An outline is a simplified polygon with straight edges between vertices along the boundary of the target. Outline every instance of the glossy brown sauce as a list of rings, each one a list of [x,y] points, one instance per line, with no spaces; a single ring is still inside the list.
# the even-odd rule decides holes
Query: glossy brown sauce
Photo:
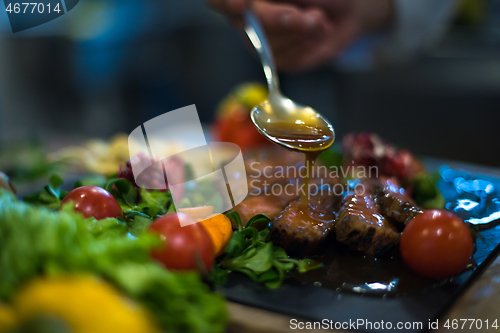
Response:
[[[392,229],[396,231],[396,228],[391,224],[376,210],[373,198],[369,195],[355,194],[353,193],[346,196],[344,200],[345,202],[343,207],[341,207],[341,211],[345,210],[347,214],[348,213],[359,216],[369,223],[375,225]]]
[[[265,213],[272,221],[281,214],[291,200],[290,197],[284,196],[270,196],[261,195],[257,196],[249,196],[232,210],[239,213],[241,220],[244,226],[249,220],[249,219],[258,214]]]
[[[307,210],[308,206],[309,198],[309,187],[312,176],[312,172],[315,165],[315,162],[319,153],[311,152],[306,152],[305,167],[307,172],[306,175],[303,180],[303,185],[304,191],[301,192],[300,203],[300,208],[303,210]]]
[[[409,198],[406,195],[404,190],[394,179],[390,178],[387,178],[383,183],[384,189],[391,193],[391,195],[392,195],[397,198],[403,202],[410,202]]]
[[[349,249],[341,243],[336,243],[335,246],[329,248],[323,256],[314,259],[324,263],[323,267],[303,273],[296,273],[288,280],[293,284],[312,284],[343,292],[349,292],[377,296],[393,296],[418,292],[449,282],[449,280],[436,280],[419,276],[407,267],[398,253],[379,258],[364,256]]]
[[[321,126],[306,124],[298,119],[295,124],[285,123],[270,123],[266,124],[266,132],[280,142],[294,149],[302,152],[306,154],[305,167],[307,171],[303,180],[304,190],[301,194],[300,208],[305,211],[308,207],[309,185],[313,168],[316,160],[319,154],[330,147],[334,141],[334,134],[330,128]]]
[[[345,291],[371,295],[394,295],[417,292],[449,281],[424,278],[417,275],[406,266],[397,251],[390,255],[380,258],[362,255],[350,249],[345,245],[334,241],[326,252],[314,259],[323,263],[323,267],[303,273],[293,273],[289,280],[293,284],[312,284],[339,291]],[[334,220],[327,216],[323,216],[325,211],[324,207],[311,207],[308,198],[308,189],[314,164],[319,154],[330,147],[335,139],[329,128],[303,124],[271,123],[266,125],[267,133],[278,141],[289,146],[294,150],[303,152],[306,156],[305,166],[307,170],[307,175],[303,180],[305,192],[301,194],[300,202],[292,202],[278,219],[282,218],[285,213],[287,218],[279,221],[299,229],[307,238],[314,239],[324,233],[328,233],[334,226]],[[372,197],[353,193],[351,200],[346,200],[345,209],[361,216],[370,223],[396,230],[376,209]],[[400,190],[399,186],[388,181],[384,185],[398,197],[406,198],[405,194]]]
[[[302,123],[298,123],[294,124],[278,122],[279,123],[270,123],[266,124],[266,131],[268,134],[284,144],[291,146],[295,149],[304,152],[313,151],[318,153],[330,147],[334,140],[334,137],[330,128],[314,125],[310,125]]]
[[[299,230],[302,236],[309,239],[316,239],[320,238],[327,233],[333,228],[334,216],[332,211],[328,212],[323,209],[315,209],[316,205],[312,206],[307,209],[301,209],[299,201],[292,201],[286,208],[278,218],[281,224],[291,230]]]

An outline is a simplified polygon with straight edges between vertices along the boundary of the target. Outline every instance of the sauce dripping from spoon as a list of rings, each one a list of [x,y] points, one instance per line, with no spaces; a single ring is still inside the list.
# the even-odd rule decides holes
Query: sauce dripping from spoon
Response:
[[[332,128],[330,127],[312,124],[307,124],[303,121],[297,120],[295,124],[287,122],[266,123],[264,129],[267,136],[273,138],[275,142],[279,143],[291,149],[305,153],[305,161],[306,175],[303,180],[303,189],[301,193],[300,209],[304,210],[308,207],[309,189],[310,180],[312,176],[313,169],[317,158],[320,153],[327,149],[333,144],[335,136]]]

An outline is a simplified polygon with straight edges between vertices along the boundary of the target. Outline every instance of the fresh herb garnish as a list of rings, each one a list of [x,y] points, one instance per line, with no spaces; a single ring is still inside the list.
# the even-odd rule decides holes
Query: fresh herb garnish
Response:
[[[132,183],[126,179],[122,178],[116,178],[109,180],[105,186],[105,189],[115,197],[125,214],[129,216],[135,215],[132,212],[136,212],[148,215],[151,219],[155,218],[159,215],[164,215],[171,212],[175,212],[175,209],[170,190],[164,191],[140,189],[132,185]]]
[[[437,186],[437,182],[440,177],[438,173],[430,174],[422,172],[417,175],[413,180],[412,188],[413,187],[412,195],[417,205],[424,209],[439,209],[443,208],[445,204],[445,200],[439,190]]]
[[[152,191],[144,189],[141,189],[140,196],[141,203],[135,209],[153,217],[160,215],[164,215],[168,213],[175,212],[175,208],[170,191],[160,191],[156,190]]]
[[[84,186],[97,186],[102,188],[106,188],[105,187],[108,181],[108,179],[106,176],[95,174],[97,175],[93,175],[85,177],[79,180],[74,184],[74,188],[76,188]]]
[[[124,219],[120,218],[122,222],[125,222],[128,226],[131,234],[135,236],[142,234],[157,216],[175,212],[175,208],[170,191],[152,191],[144,189],[139,189],[126,179],[122,178],[114,178],[109,180],[104,177],[96,176],[91,176],[83,179],[75,183],[75,188],[88,185],[95,186],[101,186],[113,195],[120,205],[124,213]],[[42,206],[49,210],[54,211],[60,209],[61,202],[67,193],[61,189],[64,180],[58,175],[54,174],[50,179],[48,184],[43,189],[27,195],[23,197],[23,201],[37,206]]]
[[[40,190],[30,194],[23,197],[23,201],[32,204],[45,207],[50,210],[55,210],[59,209],[62,200],[67,193],[61,189],[63,183],[63,179],[59,175],[55,174],[50,177],[48,184],[44,188]]]
[[[344,160],[344,155],[340,150],[340,146],[336,144],[335,144],[323,152],[318,156],[318,161],[323,165],[329,168],[335,169],[339,169],[343,164]]]
[[[118,202],[124,211],[124,208],[134,207],[136,205],[137,197],[137,191],[135,187],[131,183],[131,182],[126,179],[122,178],[115,178],[108,181],[104,188],[113,195]]]
[[[264,284],[267,288],[276,289],[282,285],[286,272],[291,270],[296,267],[300,273],[322,266],[322,264],[310,259],[306,259],[300,260],[289,258],[285,250],[278,246],[274,246],[270,240],[270,230],[268,227],[262,230],[259,230],[251,226],[256,223],[268,223],[272,220],[264,214],[259,214],[250,219],[244,228],[237,212],[230,212],[226,214],[239,228],[234,232],[226,247],[225,252],[220,261],[213,268],[210,277],[210,279],[214,285],[222,285],[226,283],[228,274],[234,271],[242,273],[248,276],[255,281]]]

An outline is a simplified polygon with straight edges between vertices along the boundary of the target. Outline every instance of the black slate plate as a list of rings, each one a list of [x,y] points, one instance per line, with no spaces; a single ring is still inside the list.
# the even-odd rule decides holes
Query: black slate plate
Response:
[[[285,282],[284,286],[276,290],[269,290],[259,285],[245,276],[238,274],[231,274],[228,282],[224,287],[217,289],[231,301],[280,313],[308,321],[321,322],[326,319],[329,328],[342,328],[334,325],[344,324],[343,329],[354,329],[367,332],[392,332],[397,331],[398,322],[412,326],[404,328],[404,332],[414,332],[429,331],[429,322],[434,322],[451,304],[500,251],[500,226],[491,229],[480,231],[485,240],[478,240],[476,244],[477,249],[474,255],[477,266],[472,270],[467,271],[447,283],[420,292],[407,294],[395,297],[380,297],[336,291],[311,284],[305,284],[299,285]],[[450,184],[441,181],[439,185],[446,200],[454,200],[456,193],[450,189]],[[485,179],[493,183],[496,189],[500,189],[500,180],[489,176],[473,175],[478,179]],[[499,197],[500,193],[493,193]],[[356,322],[361,325],[355,327]]]

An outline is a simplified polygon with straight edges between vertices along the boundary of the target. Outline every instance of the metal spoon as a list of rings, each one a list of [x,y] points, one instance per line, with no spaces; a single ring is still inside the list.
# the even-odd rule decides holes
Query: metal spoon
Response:
[[[303,151],[321,151],[327,149],[334,142],[334,131],[332,125],[320,114],[311,107],[301,105],[282,95],[279,88],[279,82],[276,68],[273,57],[264,32],[252,11],[248,9],[244,15],[246,33],[259,55],[267,81],[269,90],[269,95],[267,100],[253,109],[251,113],[251,119],[260,133],[270,140],[291,149]],[[294,140],[300,137],[304,140]]]

